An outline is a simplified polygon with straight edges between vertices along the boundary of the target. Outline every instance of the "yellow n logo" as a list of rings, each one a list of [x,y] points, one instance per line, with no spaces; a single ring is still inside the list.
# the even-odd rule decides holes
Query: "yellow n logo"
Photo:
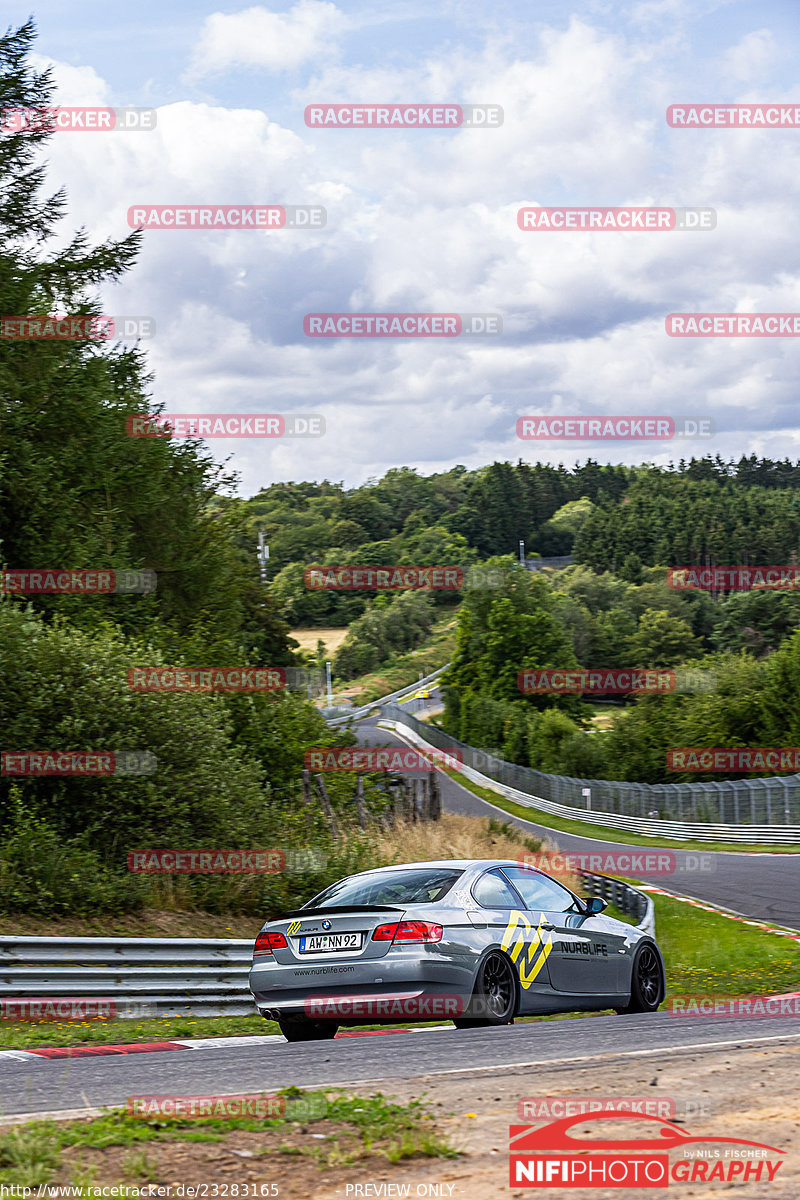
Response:
[[[546,920],[544,912],[540,914],[540,922],[535,931],[531,923],[523,913],[514,910],[502,938],[501,948],[509,953],[511,959],[517,967],[521,985],[524,989],[529,988],[541,971],[552,948],[552,940],[549,932],[543,931],[542,926]],[[535,939],[527,940],[525,936],[535,932]]]

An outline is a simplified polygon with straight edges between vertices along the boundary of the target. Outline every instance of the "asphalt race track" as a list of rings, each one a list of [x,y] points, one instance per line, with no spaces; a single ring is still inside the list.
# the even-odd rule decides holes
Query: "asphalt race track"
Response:
[[[747,1046],[798,1042],[800,1032],[793,1032],[796,1023],[786,1018],[679,1018],[663,1013],[530,1022],[498,1028],[463,1031],[447,1028],[340,1039],[322,1043],[244,1045],[65,1060],[0,1059],[0,1109],[4,1116],[123,1104],[129,1096],[142,1094],[217,1095],[274,1091],[285,1086],[366,1085],[372,1090],[376,1081],[402,1080],[462,1071],[468,1074],[522,1066],[535,1075],[537,1065],[575,1061],[577,1067],[588,1062],[702,1048]]]
[[[670,875],[651,875],[638,871],[635,877],[672,891],[727,908],[739,914],[800,930],[800,854],[757,854],[716,852],[710,849],[706,851],[677,852],[679,867]],[[482,816],[499,815],[509,822],[549,839],[563,851],[589,853],[612,850],[628,852],[642,848],[611,841],[600,841],[558,831],[511,815],[483,801],[448,776],[441,775],[443,808],[448,812]],[[355,734],[363,745],[404,745],[402,741],[388,731],[377,727],[376,717],[360,722]],[[685,856],[690,865],[700,859],[711,865],[712,870],[700,870],[691,865],[684,867],[680,865]],[[652,849],[659,848],[655,840]]]

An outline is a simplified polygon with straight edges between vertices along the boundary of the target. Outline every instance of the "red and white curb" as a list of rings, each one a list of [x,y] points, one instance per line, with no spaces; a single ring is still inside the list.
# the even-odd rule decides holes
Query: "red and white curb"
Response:
[[[0,1061],[26,1061],[38,1059],[54,1059],[77,1058],[184,1050],[215,1049],[280,1043],[287,1044],[281,1035],[249,1036],[190,1039],[176,1039],[158,1042],[89,1046],[80,1045],[68,1047],[44,1047],[26,1051],[18,1050],[0,1051]],[[381,1036],[404,1033],[426,1033],[451,1028],[448,1025],[418,1028],[389,1028],[377,1030],[347,1030],[338,1032],[334,1040]]]

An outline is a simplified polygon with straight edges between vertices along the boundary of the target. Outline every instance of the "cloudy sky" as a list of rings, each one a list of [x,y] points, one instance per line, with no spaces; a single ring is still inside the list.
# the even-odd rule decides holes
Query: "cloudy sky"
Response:
[[[137,204],[316,204],[328,210],[324,230],[148,230],[137,269],[102,299],[107,313],[152,314],[158,333],[147,345],[156,398],[169,412],[320,413],[328,430],[320,440],[210,442],[218,458],[231,454],[246,496],[275,480],[329,478],[353,485],[403,463],[425,472],[507,458],[572,463],[591,455],[603,461],[664,461],[704,452],[799,457],[796,339],[673,339],[663,325],[668,312],[800,312],[798,208],[800,129],[669,129],[664,115],[670,103],[800,102],[796,68],[800,38],[797,0],[642,0],[638,3],[595,0],[396,1],[384,4],[327,0],[219,9],[200,0],[141,0],[136,4],[39,0],[38,65],[54,64],[60,105],[153,106],[158,127],[150,133],[57,133],[49,142],[50,180],[70,193],[68,226],[84,225],[95,240],[127,233],[127,208]],[[302,331],[306,312],[498,312],[504,321],[501,337],[449,340],[309,339]],[[518,415],[650,414],[712,418],[713,439],[659,443],[520,442],[514,429]],[[713,232],[522,232],[515,217],[521,205],[712,206],[718,214]],[[442,102],[500,104],[504,123],[493,129],[310,129],[303,120],[307,103]],[[23,22],[30,7],[10,4],[3,24]]]

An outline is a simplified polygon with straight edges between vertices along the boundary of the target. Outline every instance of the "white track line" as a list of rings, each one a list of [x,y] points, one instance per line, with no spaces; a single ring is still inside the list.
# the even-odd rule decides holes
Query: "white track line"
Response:
[[[95,1108],[84,1108],[82,1109],[60,1110],[45,1112],[36,1112],[24,1114],[8,1115],[0,1114],[0,1126],[21,1124],[34,1121],[45,1120],[61,1121],[103,1117],[107,1110]]]
[[[768,1042],[800,1039],[800,1033],[780,1035],[769,1035],[759,1038],[743,1037],[732,1040],[705,1043],[673,1045],[642,1050],[622,1051],[550,1060],[541,1058],[530,1061],[495,1064],[489,1066],[441,1070],[433,1069],[425,1073],[411,1078],[424,1078],[449,1075],[469,1075],[506,1070],[533,1068],[543,1070],[551,1066],[608,1061],[618,1058],[639,1057],[668,1053],[733,1047]],[[343,1081],[332,1084],[316,1085],[320,1089],[327,1090],[363,1086],[366,1081],[361,1079]],[[398,1084],[409,1081],[409,1077],[386,1077],[382,1082]]]

